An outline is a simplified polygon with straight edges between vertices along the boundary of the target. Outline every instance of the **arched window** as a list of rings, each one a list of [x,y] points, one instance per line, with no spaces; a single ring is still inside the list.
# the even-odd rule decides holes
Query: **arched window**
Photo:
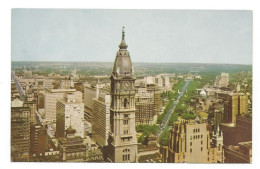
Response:
[[[124,102],[124,108],[127,108],[127,99],[125,97]]]

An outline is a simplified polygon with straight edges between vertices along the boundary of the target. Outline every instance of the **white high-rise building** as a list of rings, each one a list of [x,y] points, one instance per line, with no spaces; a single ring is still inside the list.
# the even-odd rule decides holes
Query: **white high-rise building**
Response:
[[[70,126],[74,129],[76,130],[75,135],[75,136],[79,136],[83,138],[84,138],[84,103],[83,103],[76,98],[78,97],[75,93],[73,94],[66,94],[64,98],[57,101],[56,108],[57,112],[56,119],[56,136],[57,138],[66,136],[65,135],[65,130],[69,128]]]
[[[215,85],[220,87],[224,87],[228,86],[229,82],[229,74],[227,73],[221,73],[221,75],[216,77],[216,80]]]
[[[171,87],[170,84],[169,77],[167,76],[163,76],[163,81],[164,87],[168,88]]]
[[[75,93],[77,97],[76,96],[76,100],[82,102],[82,93],[73,89],[50,89],[52,90],[47,89],[45,90],[44,105],[44,112],[46,121],[56,121],[56,106],[57,100],[62,99],[63,99],[65,94],[71,93],[71,94]]]
[[[96,100],[96,98],[93,99],[93,117],[92,126],[93,132],[92,130],[93,135],[93,139],[95,139],[98,144],[102,146],[106,146],[110,129],[110,109],[111,99],[109,90],[100,89],[99,96]]]
[[[95,98],[97,99],[99,95],[99,89],[104,87],[106,85],[104,84],[98,84],[94,86],[94,85],[89,84],[85,84],[84,87],[84,101],[85,111],[84,109],[85,113],[85,119],[90,122],[92,122],[93,108],[94,101],[92,100]]]

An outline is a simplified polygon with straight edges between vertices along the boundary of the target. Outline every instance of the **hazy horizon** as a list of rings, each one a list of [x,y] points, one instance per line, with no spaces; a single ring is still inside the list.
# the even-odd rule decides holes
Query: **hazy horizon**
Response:
[[[12,47],[12,61],[41,61],[70,62],[114,62],[118,46],[121,40],[121,34],[122,26],[125,26],[126,39],[132,62],[157,63],[188,63],[211,64],[241,64],[252,65],[252,11],[238,10],[133,10],[77,9],[12,9],[12,35],[11,39]]]
[[[137,63],[154,64],[212,64],[229,65],[252,65],[254,64],[250,64],[234,63],[204,63],[188,62],[177,62],[179,63],[175,62],[136,62],[132,61],[132,63]],[[27,61],[15,60],[11,60],[11,62],[51,62],[55,63],[53,62],[68,63],[109,63],[113,64],[115,62],[111,61]]]

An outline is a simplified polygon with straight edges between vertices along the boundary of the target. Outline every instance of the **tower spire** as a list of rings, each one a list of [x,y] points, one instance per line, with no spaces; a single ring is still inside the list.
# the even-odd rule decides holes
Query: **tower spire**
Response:
[[[122,30],[122,38],[121,42],[119,46],[120,49],[127,49],[128,46],[126,45],[125,40],[125,30],[124,32],[125,27],[123,25]]]
[[[122,28],[122,40],[126,39],[125,38],[125,35],[124,26]]]

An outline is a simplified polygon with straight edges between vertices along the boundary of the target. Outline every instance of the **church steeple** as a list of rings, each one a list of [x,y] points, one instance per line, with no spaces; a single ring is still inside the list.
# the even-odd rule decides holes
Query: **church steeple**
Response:
[[[125,35],[124,26],[122,29],[122,38],[121,42],[119,46],[120,49],[127,49],[128,46],[126,45],[125,40]]]

